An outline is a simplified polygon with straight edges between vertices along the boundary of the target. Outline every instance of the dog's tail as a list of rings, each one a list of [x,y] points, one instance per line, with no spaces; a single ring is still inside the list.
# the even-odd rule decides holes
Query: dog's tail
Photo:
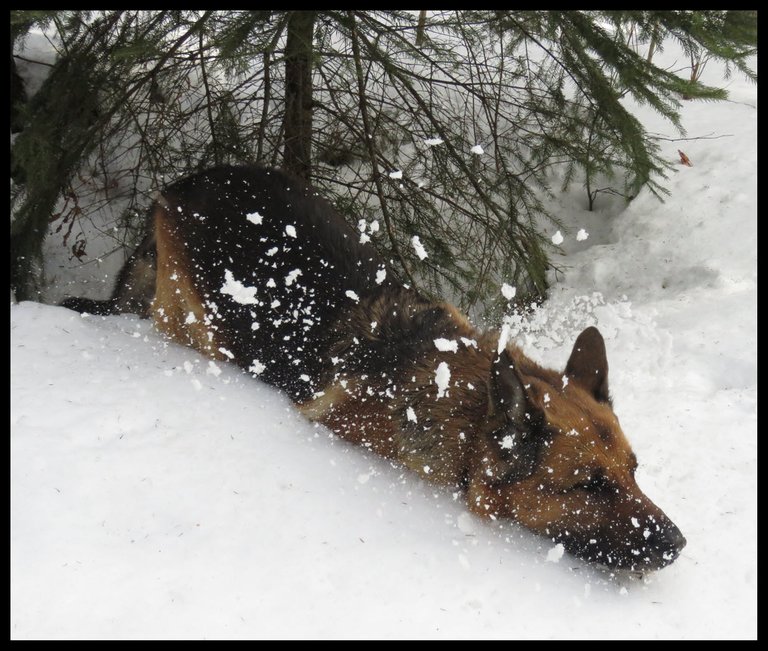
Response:
[[[115,299],[99,300],[77,297],[69,297],[60,302],[60,306],[82,313],[86,313],[104,316],[116,313]]]

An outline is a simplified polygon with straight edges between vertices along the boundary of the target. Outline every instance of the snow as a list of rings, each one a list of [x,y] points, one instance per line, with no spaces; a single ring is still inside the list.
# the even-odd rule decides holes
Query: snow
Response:
[[[556,563],[558,563],[564,555],[564,547],[560,542],[552,548],[547,552],[546,561]],[[589,587],[589,584],[585,584],[585,589]]]
[[[289,287],[297,281],[298,276],[302,275],[302,271],[299,269],[294,269],[287,274],[285,278],[285,285]]]
[[[259,301],[256,298],[257,288],[245,286],[243,283],[235,279],[234,276],[230,270],[225,270],[225,281],[220,290],[221,293],[232,296],[233,300],[241,304],[255,304]]]
[[[449,340],[445,338],[438,338],[434,340],[435,347],[442,352],[452,352],[456,353],[458,350],[458,342],[454,340]]]
[[[430,138],[430,139],[423,140],[425,144],[430,147],[438,146],[444,142],[441,138]]]
[[[420,260],[423,260],[428,257],[428,255],[418,235],[414,235],[411,239],[411,243],[416,253]]]
[[[246,214],[246,219],[255,225],[261,225],[264,217],[257,212],[256,212]]]
[[[470,148],[470,152],[476,155],[482,155],[484,154],[484,150],[482,146],[478,144],[475,145]]]
[[[265,369],[266,371],[266,366],[258,360],[254,360],[248,371],[256,375],[260,375]],[[187,362],[184,363],[187,364]]]
[[[564,239],[564,238],[560,230],[559,230],[552,236],[551,240],[554,245],[559,245],[563,243]]]
[[[389,177],[396,180],[398,179],[402,179],[403,175],[403,173],[400,169],[389,173]]]
[[[458,493],[436,487],[360,447],[350,446],[304,420],[285,396],[224,361],[213,364],[190,349],[169,342],[147,322],[134,316],[84,317],[59,307],[28,302],[11,305],[11,637],[15,639],[282,639],[291,638],[588,639],[756,639],[757,627],[757,90],[736,75],[725,81],[711,62],[703,81],[728,86],[731,102],[684,102],[681,116],[690,138],[712,133],[729,137],[659,144],[671,162],[682,146],[695,166],[677,165],[666,185],[672,194],[662,204],[644,189],[629,205],[600,194],[594,213],[586,210],[583,190],[575,188],[558,198],[564,239],[550,298],[530,314],[511,314],[508,334],[542,365],[563,369],[575,337],[587,325],[598,325],[606,340],[614,407],[640,462],[637,483],[681,528],[689,543],[672,566],[645,576],[617,575],[564,554],[551,542],[508,523],[483,521],[468,512]],[[674,137],[673,130],[645,106],[635,110],[650,131]],[[262,373],[269,360],[253,360],[252,373]],[[571,236],[578,228],[590,231],[587,241]]]
[[[435,373],[435,382],[438,388],[437,397],[438,399],[445,396],[449,387],[451,374],[449,366],[445,361],[438,363]]]
[[[504,297],[507,301],[511,301],[515,297],[516,293],[516,287],[510,285],[504,282],[501,287],[501,292]]]
[[[501,353],[507,346],[510,340],[512,330],[510,326],[509,322],[504,322],[500,330],[498,339],[497,344],[497,354],[501,355]]]

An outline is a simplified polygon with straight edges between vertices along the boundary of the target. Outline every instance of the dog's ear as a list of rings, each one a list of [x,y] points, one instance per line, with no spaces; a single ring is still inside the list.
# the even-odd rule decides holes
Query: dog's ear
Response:
[[[598,329],[594,327],[588,327],[577,338],[564,372],[569,379],[589,392],[600,402],[610,402],[608,387],[608,365],[604,340]]]
[[[516,371],[514,363],[508,351],[504,349],[495,360],[492,366],[490,383],[491,391],[491,404],[489,404],[489,413],[495,413],[502,410],[510,423],[520,423],[524,422],[527,403],[525,389]]]

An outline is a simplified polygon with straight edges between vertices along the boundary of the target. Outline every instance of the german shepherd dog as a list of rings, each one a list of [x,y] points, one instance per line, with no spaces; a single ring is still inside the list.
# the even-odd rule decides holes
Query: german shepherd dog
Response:
[[[510,519],[564,546],[574,556],[610,567],[642,571],[659,569],[673,562],[687,542],[677,527],[639,488],[634,478],[637,461],[613,411],[608,390],[606,348],[600,332],[592,326],[579,334],[563,373],[542,368],[511,343],[500,349],[498,332],[479,332],[453,305],[429,300],[399,281],[390,267],[331,206],[306,184],[279,171],[253,167],[219,167],[184,178],[166,187],[149,210],[151,232],[125,264],[110,300],[66,299],[64,306],[101,315],[129,311],[153,318],[159,331],[213,359],[232,362],[287,393],[309,419],[323,424],[339,436],[395,460],[429,481],[463,491],[469,510],[484,517]]]

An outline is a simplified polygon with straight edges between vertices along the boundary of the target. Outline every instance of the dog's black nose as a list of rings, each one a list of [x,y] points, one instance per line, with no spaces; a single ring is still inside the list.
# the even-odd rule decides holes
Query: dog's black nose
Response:
[[[687,543],[687,541],[677,526],[673,522],[669,522],[662,526],[658,527],[647,539],[647,545],[653,565],[659,568],[663,567],[673,562],[678,556]]]

